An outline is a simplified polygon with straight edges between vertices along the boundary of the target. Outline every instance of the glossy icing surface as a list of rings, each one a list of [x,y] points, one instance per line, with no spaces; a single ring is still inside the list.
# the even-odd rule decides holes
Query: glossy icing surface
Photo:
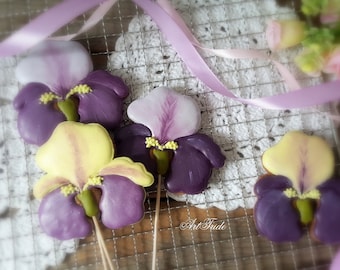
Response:
[[[298,131],[293,131],[286,134],[279,142],[279,143],[269,149],[263,154],[262,161],[263,165],[268,172],[277,175],[283,175],[290,179],[294,187],[299,193],[308,192],[332,176],[335,166],[333,153],[330,147],[322,138],[315,136],[310,136]]]
[[[194,100],[189,97],[179,94],[169,88],[161,87],[153,90],[147,97],[132,102],[128,108],[128,116],[139,124],[133,124],[122,128],[115,131],[114,140],[116,143],[118,156],[126,156],[130,157],[135,161],[141,161],[156,178],[159,173],[164,175],[164,183],[167,190],[173,193],[181,192],[189,194],[196,194],[202,192],[207,186],[213,168],[218,168],[224,166],[225,158],[219,147],[209,136],[198,133],[200,121],[200,112]],[[164,152],[166,157],[160,154]],[[153,117],[149,117],[152,113]]]
[[[112,141],[106,129],[98,124],[84,124],[70,121],[66,121],[57,126],[49,140],[39,148],[36,157],[37,165],[47,173],[34,185],[34,195],[41,200],[39,211],[39,218],[42,229],[49,235],[62,240],[87,236],[92,230],[90,218],[100,214],[103,224],[109,228],[113,229],[125,226],[139,221],[144,216],[144,206],[145,192],[143,187],[153,184],[153,177],[141,163],[137,163],[126,157],[113,158],[114,152]]]
[[[130,119],[136,123],[140,123],[149,128],[153,136],[158,139],[160,143],[163,143],[196,133],[199,129],[201,120],[200,109],[194,100],[187,96],[182,95],[169,88],[163,87],[158,87],[151,92],[147,97],[133,101],[129,106],[127,112]]]
[[[301,132],[288,132],[279,143],[266,151],[263,155],[263,165],[271,174],[264,175],[257,182],[254,189],[257,199],[254,209],[254,219],[258,232],[272,241],[278,242],[297,241],[302,235],[304,226],[310,226],[311,235],[319,241],[326,243],[340,243],[340,234],[338,228],[340,224],[340,211],[339,207],[340,193],[340,178],[333,176],[334,166],[334,158],[331,148],[322,138],[307,135]]]
[[[29,55],[18,64],[16,72],[19,82],[24,85],[13,102],[14,107],[18,112],[18,127],[20,135],[28,143],[39,145],[43,144],[50,136],[57,125],[61,122],[66,120],[79,121],[85,123],[98,123],[109,129],[117,127],[121,122],[123,106],[123,100],[128,96],[128,89],[122,79],[103,70],[92,71],[92,62],[88,53],[78,42],[46,41],[32,50]]]

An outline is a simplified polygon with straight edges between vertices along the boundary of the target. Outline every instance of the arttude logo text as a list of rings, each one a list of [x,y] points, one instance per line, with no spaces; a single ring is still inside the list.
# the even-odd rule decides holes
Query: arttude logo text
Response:
[[[225,222],[223,221],[218,221],[218,219],[216,218],[207,218],[203,221],[198,222],[196,217],[196,219],[189,219],[186,221],[181,223],[180,225],[180,229],[183,230],[225,230],[226,228]]]

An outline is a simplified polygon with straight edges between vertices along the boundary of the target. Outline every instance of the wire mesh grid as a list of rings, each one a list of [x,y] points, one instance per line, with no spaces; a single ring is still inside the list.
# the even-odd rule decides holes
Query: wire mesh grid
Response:
[[[252,188],[258,176],[264,173],[261,163],[261,156],[264,150],[279,140],[286,131],[297,129],[320,135],[336,148],[336,140],[332,124],[325,113],[330,108],[321,107],[304,110],[268,111],[247,106],[227,99],[213,92],[192,76],[151,20],[130,1],[119,1],[96,27],[76,38],[90,51],[96,69],[108,69],[114,74],[121,76],[130,87],[131,93],[126,103],[145,95],[156,86],[166,85],[195,98],[202,110],[202,132],[210,135],[221,147],[227,158],[226,168],[213,172],[211,184],[203,194],[192,196],[180,196],[162,191],[160,218],[159,241],[157,256],[159,269],[327,269],[337,246],[324,245],[313,240],[306,229],[305,237],[295,243],[275,244],[258,235],[254,226],[252,208],[255,199]],[[38,202],[31,197],[32,186],[41,173],[34,164],[35,147],[24,144],[20,139],[16,129],[16,116],[9,101],[13,99],[20,87],[15,79],[14,69],[20,57],[13,57],[0,60],[0,91],[3,102],[1,109],[1,118],[0,217],[0,265],[6,269],[102,269],[99,249],[94,235],[76,242],[70,241],[62,243],[50,240],[39,229],[37,213]],[[171,1],[202,44],[213,48],[251,48],[267,50],[263,35],[266,19],[273,17],[285,18],[294,16],[295,1],[290,1],[287,8],[279,8],[276,2],[269,0],[191,1]],[[155,208],[155,190],[149,190],[146,198],[144,219],[137,224],[113,231],[103,228],[104,237],[110,253],[117,269],[147,269],[151,266],[154,212]],[[205,55],[207,62],[236,95],[249,98],[277,93],[285,91],[284,83],[269,61],[245,61],[221,59],[211,55]],[[5,37],[45,10],[60,1],[20,1],[0,0],[0,37]],[[291,54],[283,53],[275,56],[294,72],[302,84],[309,85],[320,83],[320,78],[311,79],[302,75],[293,65]],[[220,230],[190,229],[184,225],[202,222],[210,218],[216,219],[216,224],[226,225]],[[84,22],[89,14],[83,14],[56,34],[74,33]]]

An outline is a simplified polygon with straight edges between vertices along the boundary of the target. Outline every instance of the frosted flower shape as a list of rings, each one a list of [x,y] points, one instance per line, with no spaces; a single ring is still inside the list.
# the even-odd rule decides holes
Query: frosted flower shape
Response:
[[[93,71],[92,61],[87,51],[79,43],[71,41],[45,41],[33,49],[28,56],[19,63],[16,70],[17,78],[24,86],[14,100],[14,106],[18,113],[18,127],[21,137],[28,143],[40,145],[46,141],[59,123],[68,120],[86,123],[98,123],[109,129],[118,126],[121,120],[123,101],[128,95],[128,88],[121,79],[103,70]]]
[[[122,157],[113,159],[114,151],[111,139],[107,131],[98,124],[84,124],[70,121],[66,121],[57,126],[49,140],[39,148],[36,157],[37,165],[47,173],[34,185],[34,194],[36,198],[42,199],[39,209],[39,219],[42,230],[47,234],[61,240],[84,237],[92,233],[92,226],[89,218],[100,214],[102,222],[105,226],[111,229],[119,228],[136,222],[144,217],[144,206],[145,192],[143,187],[153,184],[153,177],[141,163],[136,163],[126,157]]]
[[[174,193],[181,192],[189,194],[194,194],[202,192],[207,186],[213,168],[218,168],[224,165],[225,158],[222,154],[219,147],[206,135],[197,133],[200,126],[200,111],[194,100],[187,96],[181,95],[171,89],[164,87],[155,88],[147,97],[132,102],[128,108],[128,115],[130,119],[137,123],[115,131],[114,138],[117,148],[118,155],[129,156],[134,160],[141,162],[155,175],[160,174],[165,176],[164,181],[166,189],[170,192]]]
[[[340,233],[339,229],[340,223],[340,179],[333,176],[335,163],[332,150],[324,140],[316,136],[309,136],[301,132],[288,132],[279,143],[266,151],[263,155],[263,166],[271,173],[261,177],[255,185],[255,192],[258,198],[254,210],[254,218],[258,232],[274,242],[296,241],[303,235],[303,226],[309,226],[313,237],[324,243],[333,243],[340,242]]]

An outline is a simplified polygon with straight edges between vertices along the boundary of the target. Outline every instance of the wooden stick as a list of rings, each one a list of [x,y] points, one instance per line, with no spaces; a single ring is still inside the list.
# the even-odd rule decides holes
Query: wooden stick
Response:
[[[105,270],[109,270],[107,268],[107,262],[110,270],[114,270],[114,267],[110,258],[110,256],[107,249],[98,221],[96,217],[94,215],[92,218],[95,226],[95,230],[97,237],[98,241],[98,245],[100,246],[101,251],[104,255],[102,257],[104,268]]]
[[[158,229],[159,225],[159,221],[160,203],[161,187],[161,183],[162,177],[159,173],[158,178],[157,190],[156,203],[155,214],[154,223],[153,242],[153,249],[152,266],[152,270],[155,270],[156,268],[156,263],[157,247]]]
[[[96,232],[95,232],[98,244],[100,251],[102,261],[104,268],[104,270],[108,270],[108,266],[107,263],[103,249],[103,247],[100,240],[99,236],[97,232],[97,227],[95,225],[95,230]]]

